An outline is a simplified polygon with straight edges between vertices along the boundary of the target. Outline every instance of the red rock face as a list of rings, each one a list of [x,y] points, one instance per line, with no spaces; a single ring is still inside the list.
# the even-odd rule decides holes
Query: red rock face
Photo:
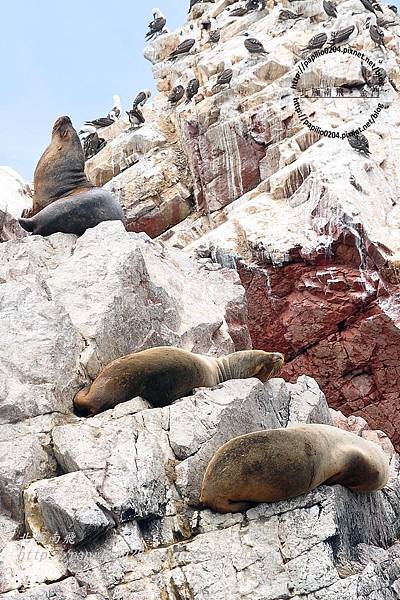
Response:
[[[341,264],[318,266],[295,262],[278,269],[271,267],[265,269],[240,267],[240,275],[247,292],[249,315],[249,326],[254,348],[284,352],[286,356],[286,364],[281,376],[294,383],[299,375],[306,374],[315,378],[326,395],[329,405],[340,410],[347,416],[353,414],[364,417],[371,428],[383,430],[391,439],[396,448],[400,449],[400,294],[397,286],[384,285],[376,272],[362,273],[352,266]]]
[[[186,148],[196,184],[197,190],[196,198],[198,210],[206,212],[212,212],[227,205],[247,192],[255,188],[261,181],[259,164],[265,155],[264,145],[256,142],[251,136],[245,121],[239,114],[237,118],[207,127],[205,123],[199,124],[188,121],[185,125],[185,138]]]

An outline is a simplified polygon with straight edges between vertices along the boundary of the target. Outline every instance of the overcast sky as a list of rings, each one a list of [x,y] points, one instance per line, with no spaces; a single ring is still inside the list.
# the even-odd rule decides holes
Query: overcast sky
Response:
[[[190,0],[20,0],[9,0],[1,5],[2,31],[0,38],[0,65],[1,83],[0,106],[0,164],[12,167],[28,181],[32,179],[34,169],[41,154],[49,142],[53,123],[58,116],[69,115],[77,129],[84,121],[106,115],[111,107],[113,94],[120,94],[124,108],[129,107],[137,91],[145,87],[154,88],[150,63],[143,58],[144,37],[154,6],[158,6],[168,18],[168,26],[172,31],[184,23]],[[399,5],[399,0],[390,0],[395,4]]]
[[[188,10],[189,0],[61,0],[11,0],[1,5],[2,30],[0,41],[0,69],[1,83],[0,106],[0,164],[12,167],[30,182],[38,159],[49,142],[53,123],[58,116],[69,115],[77,128],[86,120],[106,115],[112,105],[112,96],[116,93],[120,95],[124,108],[129,108],[136,92],[145,87],[154,88],[151,64],[143,58],[144,36],[152,16],[152,7],[159,7],[168,18],[168,26],[172,31],[183,24]]]

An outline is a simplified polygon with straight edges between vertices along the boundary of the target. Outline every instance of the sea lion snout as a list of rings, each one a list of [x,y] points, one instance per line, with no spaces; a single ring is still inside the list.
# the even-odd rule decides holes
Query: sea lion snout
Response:
[[[65,136],[68,131],[72,126],[72,122],[70,118],[67,116],[60,116],[55,122],[53,128],[53,134],[58,133],[61,137]]]

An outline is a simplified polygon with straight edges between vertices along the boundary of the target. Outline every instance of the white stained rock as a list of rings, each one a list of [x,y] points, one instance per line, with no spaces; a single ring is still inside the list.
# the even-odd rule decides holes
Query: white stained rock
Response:
[[[42,583],[54,582],[67,575],[67,566],[61,562],[60,557],[49,551],[32,539],[21,540],[9,542],[0,553],[0,593],[4,593],[9,591],[29,588]]]
[[[76,472],[45,480],[34,483],[26,490],[24,496],[26,522],[31,532],[38,541],[41,537],[54,535],[59,537],[62,542],[68,539],[69,545],[77,545],[85,541],[91,540],[104,533],[115,525],[109,509],[101,498],[88,478],[82,472]]]
[[[19,174],[7,167],[0,166],[0,242],[24,237],[28,234],[19,226],[18,220],[23,210],[31,208],[31,195],[28,187]]]

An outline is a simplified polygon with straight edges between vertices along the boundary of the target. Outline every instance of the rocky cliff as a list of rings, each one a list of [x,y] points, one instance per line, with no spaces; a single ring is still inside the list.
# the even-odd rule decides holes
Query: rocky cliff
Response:
[[[400,448],[398,259],[400,253],[397,161],[399,112],[399,26],[393,12],[384,6],[384,16],[397,22],[385,31],[385,50],[375,46],[369,32],[368,13],[358,0],[338,1],[338,18],[329,20],[319,2],[288,2],[236,18],[229,13],[240,4],[221,0],[196,3],[181,31],[160,36],[144,50],[153,64],[159,95],[144,110],[146,124],[133,132],[123,118],[101,133],[108,145],[86,163],[89,177],[118,196],[125,211],[128,233],[120,223],[104,223],[79,237],[63,235],[25,237],[15,218],[29,203],[29,188],[10,170],[0,170],[0,327],[3,341],[0,350],[0,598],[112,599],[393,600],[400,596],[400,463],[386,434]],[[340,486],[322,487],[304,496],[231,515],[218,515],[197,506],[201,477],[213,452],[228,439],[247,432],[298,423],[332,423],[381,444],[391,456],[391,481],[381,493],[359,495]],[[226,382],[214,389],[202,389],[167,408],[154,409],[138,398],[86,421],[72,414],[73,395],[115,357],[157,345],[173,345],[213,356],[252,347],[284,352],[287,362],[281,377],[263,385],[256,379]],[[362,125],[380,102],[385,107],[366,132],[372,156],[359,153],[344,139],[319,136],[298,118],[292,86],[304,48],[315,34],[340,30],[350,24],[356,25],[351,44],[389,74],[375,99],[363,77],[363,60],[341,51],[315,59],[308,72],[313,86],[336,70],[332,86],[349,97],[300,98],[311,123],[341,134]],[[172,106],[167,97],[174,87],[197,77],[200,90],[191,102]],[[184,38],[197,39],[192,53],[173,62],[166,59]],[[246,31],[261,41],[269,54],[251,57],[243,44]],[[231,85],[214,88],[218,74],[232,66]],[[204,21],[221,30],[220,43],[210,43]],[[301,19],[281,20],[283,7],[303,14]]]

